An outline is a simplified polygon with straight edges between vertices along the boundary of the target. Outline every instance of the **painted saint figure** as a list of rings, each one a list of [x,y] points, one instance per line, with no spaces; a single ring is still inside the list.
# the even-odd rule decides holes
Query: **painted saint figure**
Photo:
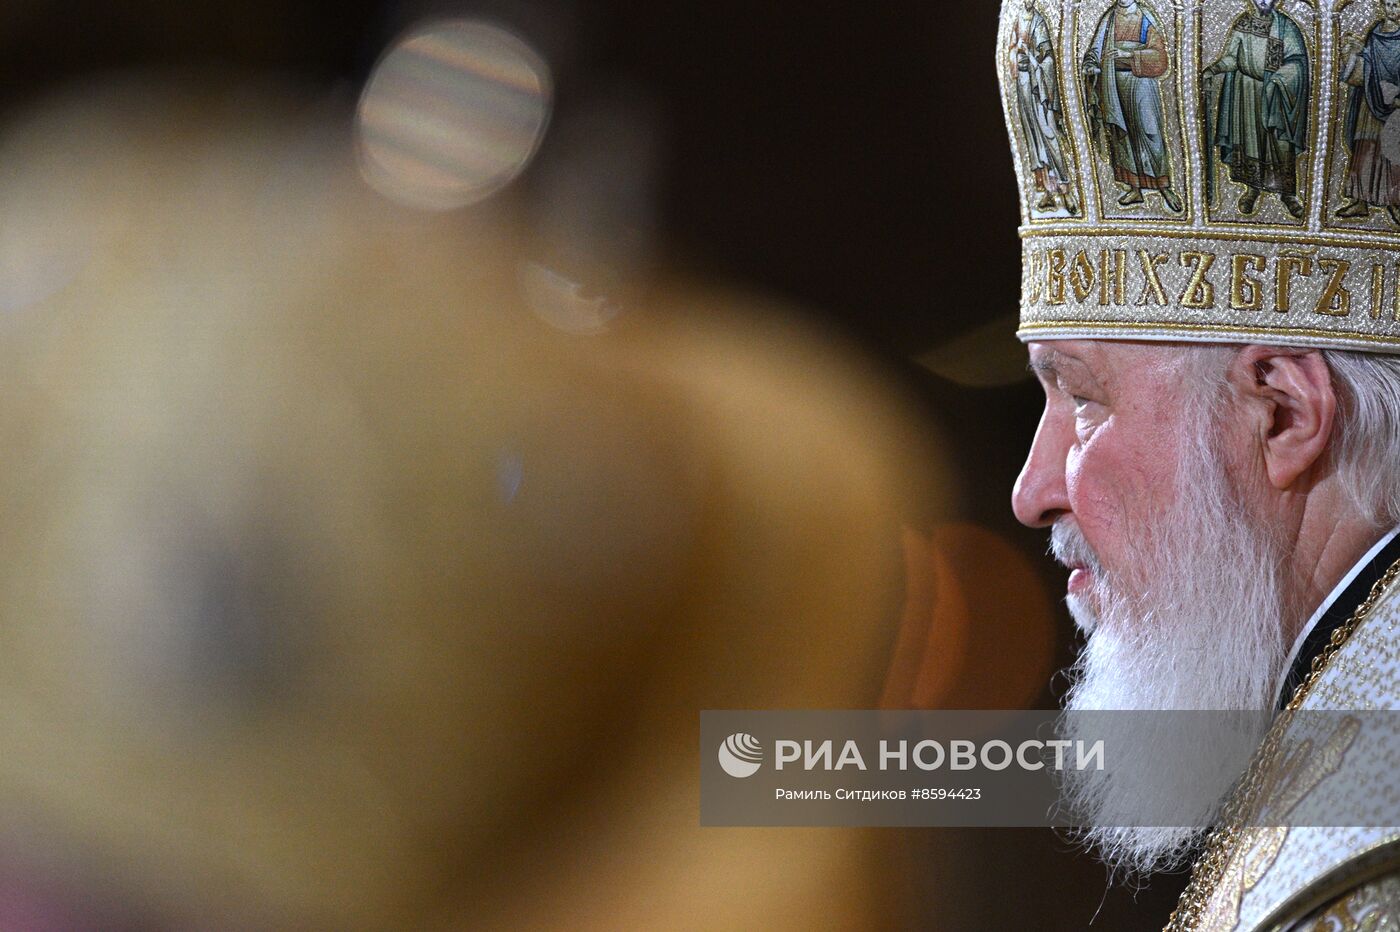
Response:
[[[1073,176],[1063,140],[1066,136],[1063,109],[1049,24],[1032,0],[1027,0],[1012,24],[1011,49],[1020,127],[1033,174],[1034,188],[1040,195],[1034,206],[1041,211],[1055,210],[1057,197],[1069,215],[1077,214],[1078,208],[1072,192]]]
[[[1384,207],[1394,222],[1400,225],[1400,159],[1392,160],[1396,148],[1383,144],[1383,136],[1400,132],[1400,121],[1390,127],[1400,89],[1400,0],[1379,0],[1380,19],[1369,29],[1363,41],[1350,36],[1343,44],[1339,60],[1342,64],[1341,81],[1350,88],[1350,100],[1345,112],[1345,139],[1351,154],[1342,193],[1349,201],[1335,212],[1339,218],[1359,218],[1368,216],[1372,207]]]
[[[1306,151],[1311,88],[1308,49],[1296,21],[1277,8],[1277,0],[1246,0],[1246,11],[1236,18],[1225,41],[1221,57],[1204,70],[1208,97],[1206,109],[1211,144],[1229,169],[1230,180],[1246,187],[1237,205],[1241,215],[1253,215],[1262,192],[1275,193],[1291,216],[1301,220],[1305,209],[1297,195],[1298,155]]]
[[[1143,190],[1157,191],[1169,211],[1179,213],[1183,210],[1181,199],[1172,190],[1159,79],[1167,72],[1170,61],[1159,18],[1136,0],[1116,0],[1100,18],[1081,68],[1085,77],[1086,102],[1093,138],[1101,145],[1113,169],[1115,180],[1127,188],[1117,202],[1125,207],[1144,203]]]

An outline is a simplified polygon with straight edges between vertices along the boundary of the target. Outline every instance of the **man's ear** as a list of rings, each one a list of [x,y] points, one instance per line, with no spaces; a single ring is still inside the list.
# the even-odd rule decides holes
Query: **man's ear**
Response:
[[[1321,460],[1330,440],[1336,414],[1337,398],[1329,369],[1320,352],[1315,350],[1249,345],[1242,349],[1232,365],[1231,380],[1242,390],[1243,398],[1260,412],[1262,428],[1259,438],[1265,466],[1271,485],[1280,490],[1289,488]]]

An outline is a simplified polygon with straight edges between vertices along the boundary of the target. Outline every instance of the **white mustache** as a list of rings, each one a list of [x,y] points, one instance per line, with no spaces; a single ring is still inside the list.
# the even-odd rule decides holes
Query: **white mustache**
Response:
[[[1056,560],[1067,568],[1082,567],[1089,569],[1096,577],[1102,578],[1102,568],[1099,560],[1077,527],[1067,519],[1061,519],[1052,526],[1050,541],[1050,551]]]

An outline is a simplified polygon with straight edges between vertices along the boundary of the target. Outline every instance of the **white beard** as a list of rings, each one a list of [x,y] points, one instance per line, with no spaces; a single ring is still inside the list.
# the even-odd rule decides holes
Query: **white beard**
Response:
[[[1181,450],[1174,509],[1147,523],[1121,577],[1105,570],[1073,524],[1062,520],[1052,531],[1052,551],[1063,562],[1088,566],[1093,576],[1089,592],[1066,600],[1088,642],[1071,670],[1065,709],[1071,713],[1095,710],[1271,710],[1285,657],[1280,572],[1284,547],[1262,531],[1232,494],[1222,459],[1211,439],[1209,399],[1187,422],[1203,425]],[[1119,726],[1108,742],[1116,762],[1110,771],[1069,772],[1063,787],[1066,802],[1090,827],[1075,833],[1116,870],[1138,875],[1181,866],[1219,813],[1225,797],[1263,735],[1266,716],[1098,716],[1094,728]],[[1155,802],[1170,808],[1171,827],[1144,827]],[[1188,739],[1193,752],[1162,757],[1164,742]],[[1073,732],[1073,714],[1064,723]]]

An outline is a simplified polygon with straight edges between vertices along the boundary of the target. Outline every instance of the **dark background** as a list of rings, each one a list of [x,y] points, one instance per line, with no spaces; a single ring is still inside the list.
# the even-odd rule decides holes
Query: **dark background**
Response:
[[[555,70],[558,115],[601,86],[624,84],[646,96],[660,134],[656,220],[664,250],[689,267],[775,293],[858,344],[919,402],[926,417],[957,443],[949,458],[967,490],[957,517],[994,531],[1042,566],[1051,592],[1064,584],[1043,555],[1044,535],[1015,525],[1008,496],[1039,413],[1039,389],[1027,378],[994,388],[969,387],[936,375],[915,360],[951,339],[998,318],[1007,319],[1006,352],[1020,354],[1010,333],[1019,273],[1015,188],[992,64],[998,6],[988,0],[971,3],[702,2],[628,3],[610,0],[585,6],[495,5],[484,11],[524,31],[550,36],[543,49]],[[479,8],[408,6],[365,0],[313,3],[114,0],[53,6],[20,0],[0,11],[0,107],[8,113],[64,82],[114,69],[148,65],[228,65],[285,71],[355,93],[388,40],[417,17],[434,12],[480,12]],[[1138,895],[1117,886],[1105,894],[1105,870],[1046,831],[901,831],[911,857],[919,927],[956,930],[1067,929],[1156,929],[1164,922],[1183,879],[1163,878]],[[1061,662],[1071,656],[1072,627],[1062,611],[1058,623]],[[910,524],[927,531],[931,516],[910,515]]]

